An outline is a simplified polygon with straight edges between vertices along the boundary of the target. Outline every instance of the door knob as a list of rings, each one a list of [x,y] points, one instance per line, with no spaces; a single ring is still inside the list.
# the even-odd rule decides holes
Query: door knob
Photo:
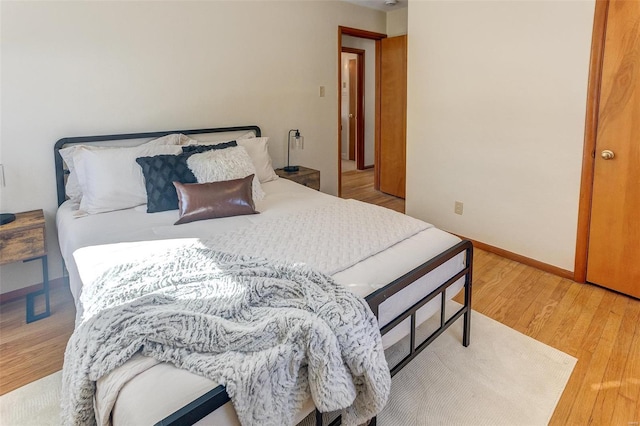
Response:
[[[354,114],[349,114],[349,118],[354,118]]]
[[[614,158],[615,156],[614,152],[610,150],[603,150],[601,154],[601,157],[606,160],[609,160]]]

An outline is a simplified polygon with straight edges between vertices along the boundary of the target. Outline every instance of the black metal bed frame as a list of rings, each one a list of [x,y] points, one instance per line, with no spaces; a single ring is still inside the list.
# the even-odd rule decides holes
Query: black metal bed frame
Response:
[[[383,336],[409,317],[411,325],[409,354],[390,369],[392,377],[404,367],[432,342],[459,319],[463,316],[463,346],[468,346],[470,342],[473,248],[472,242],[464,240],[369,295],[365,299],[377,318],[380,304],[449,260],[465,252],[465,267],[430,293],[419,300],[379,330]],[[68,172],[64,167],[63,161],[58,151],[66,145],[124,140],[155,138],[174,133],[181,133],[186,135],[243,131],[254,131],[257,137],[261,137],[261,130],[257,125],[188,130],[182,130],[64,138],[57,141],[54,147],[57,192],[59,205],[66,201],[65,184],[65,176]],[[228,402],[230,398],[223,386],[219,385],[160,421],[155,426],[173,426],[192,425]],[[416,345],[417,324],[416,319],[417,311],[439,295],[441,300],[440,313],[440,326],[423,341]],[[464,305],[447,319],[445,305],[447,300],[445,296],[446,290],[464,276]],[[315,410],[316,426],[323,426],[323,414]],[[340,416],[328,425],[333,426],[340,424]],[[374,417],[369,424],[373,426],[377,423]]]

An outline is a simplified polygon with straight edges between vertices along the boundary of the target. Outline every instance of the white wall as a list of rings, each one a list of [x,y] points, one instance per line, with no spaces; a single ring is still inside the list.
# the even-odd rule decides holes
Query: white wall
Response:
[[[333,1],[97,2],[19,2],[1,1],[1,123],[0,162],[4,163],[7,184],[0,195],[0,210],[13,212],[44,208],[47,220],[51,278],[60,277],[61,270],[54,225],[56,201],[52,147],[58,138],[69,136],[247,124],[259,124],[270,139],[270,150],[277,168],[286,162],[286,134],[290,128],[300,128],[305,138],[305,150],[297,153],[296,162],[321,170],[322,191],[335,194],[337,190],[337,123],[338,93],[337,30],[339,25],[379,32],[385,32],[387,16],[382,12],[339,1]],[[38,265],[12,265],[0,268],[0,293],[41,281]],[[319,86],[326,86],[326,97],[319,97]]]
[[[346,35],[342,37],[342,46],[365,50],[364,91],[364,104],[365,118],[364,141],[365,149],[364,162],[365,166],[374,165],[375,157],[375,41],[373,40],[354,37]]]
[[[401,35],[406,35],[408,31],[408,12],[411,5],[409,3],[408,7],[392,10],[387,12],[387,22],[386,33],[388,37],[400,36]]]
[[[409,15],[407,185],[406,212],[447,230],[568,270],[573,271],[590,46],[594,7],[594,1],[577,2],[515,1],[411,1]],[[464,214],[460,216],[453,213],[455,200],[464,202]]]

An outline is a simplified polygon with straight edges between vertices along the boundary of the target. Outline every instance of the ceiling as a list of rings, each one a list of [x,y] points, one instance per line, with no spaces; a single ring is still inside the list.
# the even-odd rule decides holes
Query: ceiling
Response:
[[[407,7],[408,0],[396,0],[396,5],[389,5],[385,3],[391,0],[343,0],[345,1],[362,6],[371,8],[387,12],[390,11]]]

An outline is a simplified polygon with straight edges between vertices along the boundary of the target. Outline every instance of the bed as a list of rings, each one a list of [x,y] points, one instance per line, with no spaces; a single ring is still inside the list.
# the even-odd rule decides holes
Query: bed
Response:
[[[274,232],[274,225],[286,221],[293,225],[277,229],[281,234],[301,232],[294,226],[313,211],[331,210],[336,205],[344,205],[333,197],[283,179],[271,178],[273,172],[265,141],[258,126],[233,127],[67,138],[57,141],[54,150],[59,206],[57,220],[60,247],[69,275],[69,281],[80,319],[85,308],[81,302],[82,289],[118,260],[125,260],[166,245],[180,244],[205,237],[218,242],[228,240],[220,249],[237,250],[256,238],[253,234],[242,240],[243,233]],[[195,144],[216,144],[232,140],[242,141],[251,157],[265,197],[254,205],[260,213],[197,221],[177,226],[173,225],[180,213],[174,209],[149,214],[145,205],[102,212],[99,205],[89,205],[97,214],[80,214],[78,200],[71,196],[69,167],[62,154],[66,148],[81,146],[136,147],[172,135],[182,135]],[[464,321],[463,346],[469,345],[473,248],[471,244],[421,221],[418,231],[371,253],[360,254],[361,259],[346,264],[334,253],[338,267],[325,260],[316,267],[330,272],[333,279],[367,302],[377,320],[385,349],[394,348],[394,360],[390,368],[392,376],[405,366],[421,351],[457,320]],[[137,357],[114,370],[98,381],[96,393],[96,412],[100,423],[125,424],[239,424],[225,388],[210,380],[165,363],[152,362],[144,357]],[[295,414],[295,423],[337,424],[341,418],[321,414],[309,399]],[[305,252],[297,260],[315,266],[313,250],[306,247],[302,250],[293,250],[284,243],[280,253],[274,250],[272,256],[287,258]],[[445,307],[447,301],[463,289],[464,305],[450,313]],[[440,316],[439,327],[419,332],[420,325],[435,314]],[[384,221],[389,213],[380,208],[378,222]],[[335,240],[336,247],[349,247],[348,241]],[[357,218],[363,205],[350,206]],[[154,389],[154,395],[141,397],[145,389]],[[88,163],[98,175],[101,164]],[[252,250],[259,254],[264,252],[265,246],[259,245]],[[85,177],[76,163],[76,179]],[[366,234],[370,235],[377,225],[373,222]],[[170,147],[161,154],[176,155]],[[184,139],[168,145],[184,145]],[[312,222],[320,220],[314,216]]]

